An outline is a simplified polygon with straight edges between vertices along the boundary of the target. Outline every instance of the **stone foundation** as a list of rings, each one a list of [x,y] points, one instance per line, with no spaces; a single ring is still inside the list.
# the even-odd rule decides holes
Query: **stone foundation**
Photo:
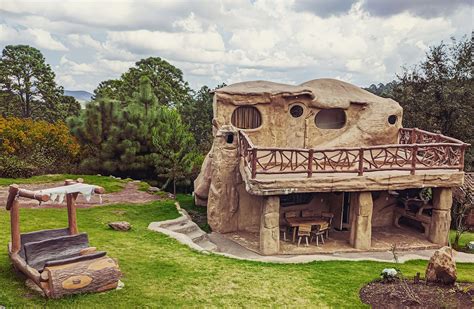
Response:
[[[452,188],[433,188],[433,210],[431,223],[430,228],[430,232],[427,239],[434,243],[443,246],[448,244],[449,230],[450,228],[451,216],[450,212],[452,204]]]
[[[351,193],[351,207],[352,211],[350,239],[349,238],[350,243],[354,248],[363,250],[367,250],[371,248],[372,228],[372,217],[373,205],[371,192],[357,192],[355,193]]]

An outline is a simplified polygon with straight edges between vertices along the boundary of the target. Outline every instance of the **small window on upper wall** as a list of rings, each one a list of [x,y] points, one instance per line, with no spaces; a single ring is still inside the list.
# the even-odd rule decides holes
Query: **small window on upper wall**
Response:
[[[346,122],[346,115],[344,110],[339,108],[332,109],[324,109],[319,111],[316,115],[315,119],[315,123],[318,128],[325,129],[339,129],[344,127]]]
[[[232,115],[231,120],[232,124],[236,127],[242,129],[254,129],[260,127],[262,123],[261,114],[257,108],[252,106],[240,106],[235,109]]]

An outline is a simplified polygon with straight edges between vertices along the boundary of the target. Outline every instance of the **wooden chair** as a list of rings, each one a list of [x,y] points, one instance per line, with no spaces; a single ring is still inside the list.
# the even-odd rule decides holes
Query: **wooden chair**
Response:
[[[328,223],[326,227],[321,226],[321,230],[325,232],[327,239],[329,236],[329,231],[331,228],[332,221],[334,217],[334,214],[329,212],[322,212],[321,216],[324,220],[325,218],[327,222]]]
[[[280,233],[284,234],[283,235],[283,240],[286,241],[287,241],[286,234],[287,236],[287,232],[289,228],[286,224],[280,224],[279,229]]]
[[[302,238],[305,238],[306,242],[306,246],[309,246],[309,239],[311,235],[311,225],[303,224],[299,226],[297,235],[298,237],[298,242],[297,246],[299,246]]]
[[[326,231],[327,230],[321,230],[321,226],[320,225],[316,225],[315,228],[309,233],[311,234],[310,241],[311,242],[314,236],[316,239],[316,245],[319,246],[319,236],[321,239],[321,241],[324,245],[324,235]]]

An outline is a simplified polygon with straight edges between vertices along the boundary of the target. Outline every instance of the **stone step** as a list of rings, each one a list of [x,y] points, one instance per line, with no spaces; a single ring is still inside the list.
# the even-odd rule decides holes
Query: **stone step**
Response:
[[[160,222],[160,227],[165,228],[167,228],[171,226],[178,225],[184,223],[189,222],[188,218],[186,216],[182,216],[176,219],[169,220]]]
[[[207,234],[203,231],[199,229],[197,230],[196,230],[186,234],[186,235],[192,239],[195,243],[200,241],[204,239],[207,239]]]
[[[199,227],[194,222],[190,221],[186,221],[179,224],[175,224],[167,227],[166,228],[170,230],[178,233],[187,234],[199,229]]]
[[[196,242],[195,243],[204,249],[208,251],[217,251],[217,246],[215,244],[208,240],[207,236],[206,238]]]

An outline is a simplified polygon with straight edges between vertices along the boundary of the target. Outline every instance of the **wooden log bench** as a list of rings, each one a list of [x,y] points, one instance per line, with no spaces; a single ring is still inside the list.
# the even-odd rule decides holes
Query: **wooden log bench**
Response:
[[[431,210],[433,207],[423,200],[416,198],[408,198],[403,201],[405,208],[395,207],[394,212],[394,225],[400,228],[399,220],[403,217],[413,220],[420,223],[424,229],[424,235],[427,236],[429,235],[431,221],[432,219],[430,215],[423,213],[426,210]],[[413,211],[413,207],[417,207],[417,211]]]

